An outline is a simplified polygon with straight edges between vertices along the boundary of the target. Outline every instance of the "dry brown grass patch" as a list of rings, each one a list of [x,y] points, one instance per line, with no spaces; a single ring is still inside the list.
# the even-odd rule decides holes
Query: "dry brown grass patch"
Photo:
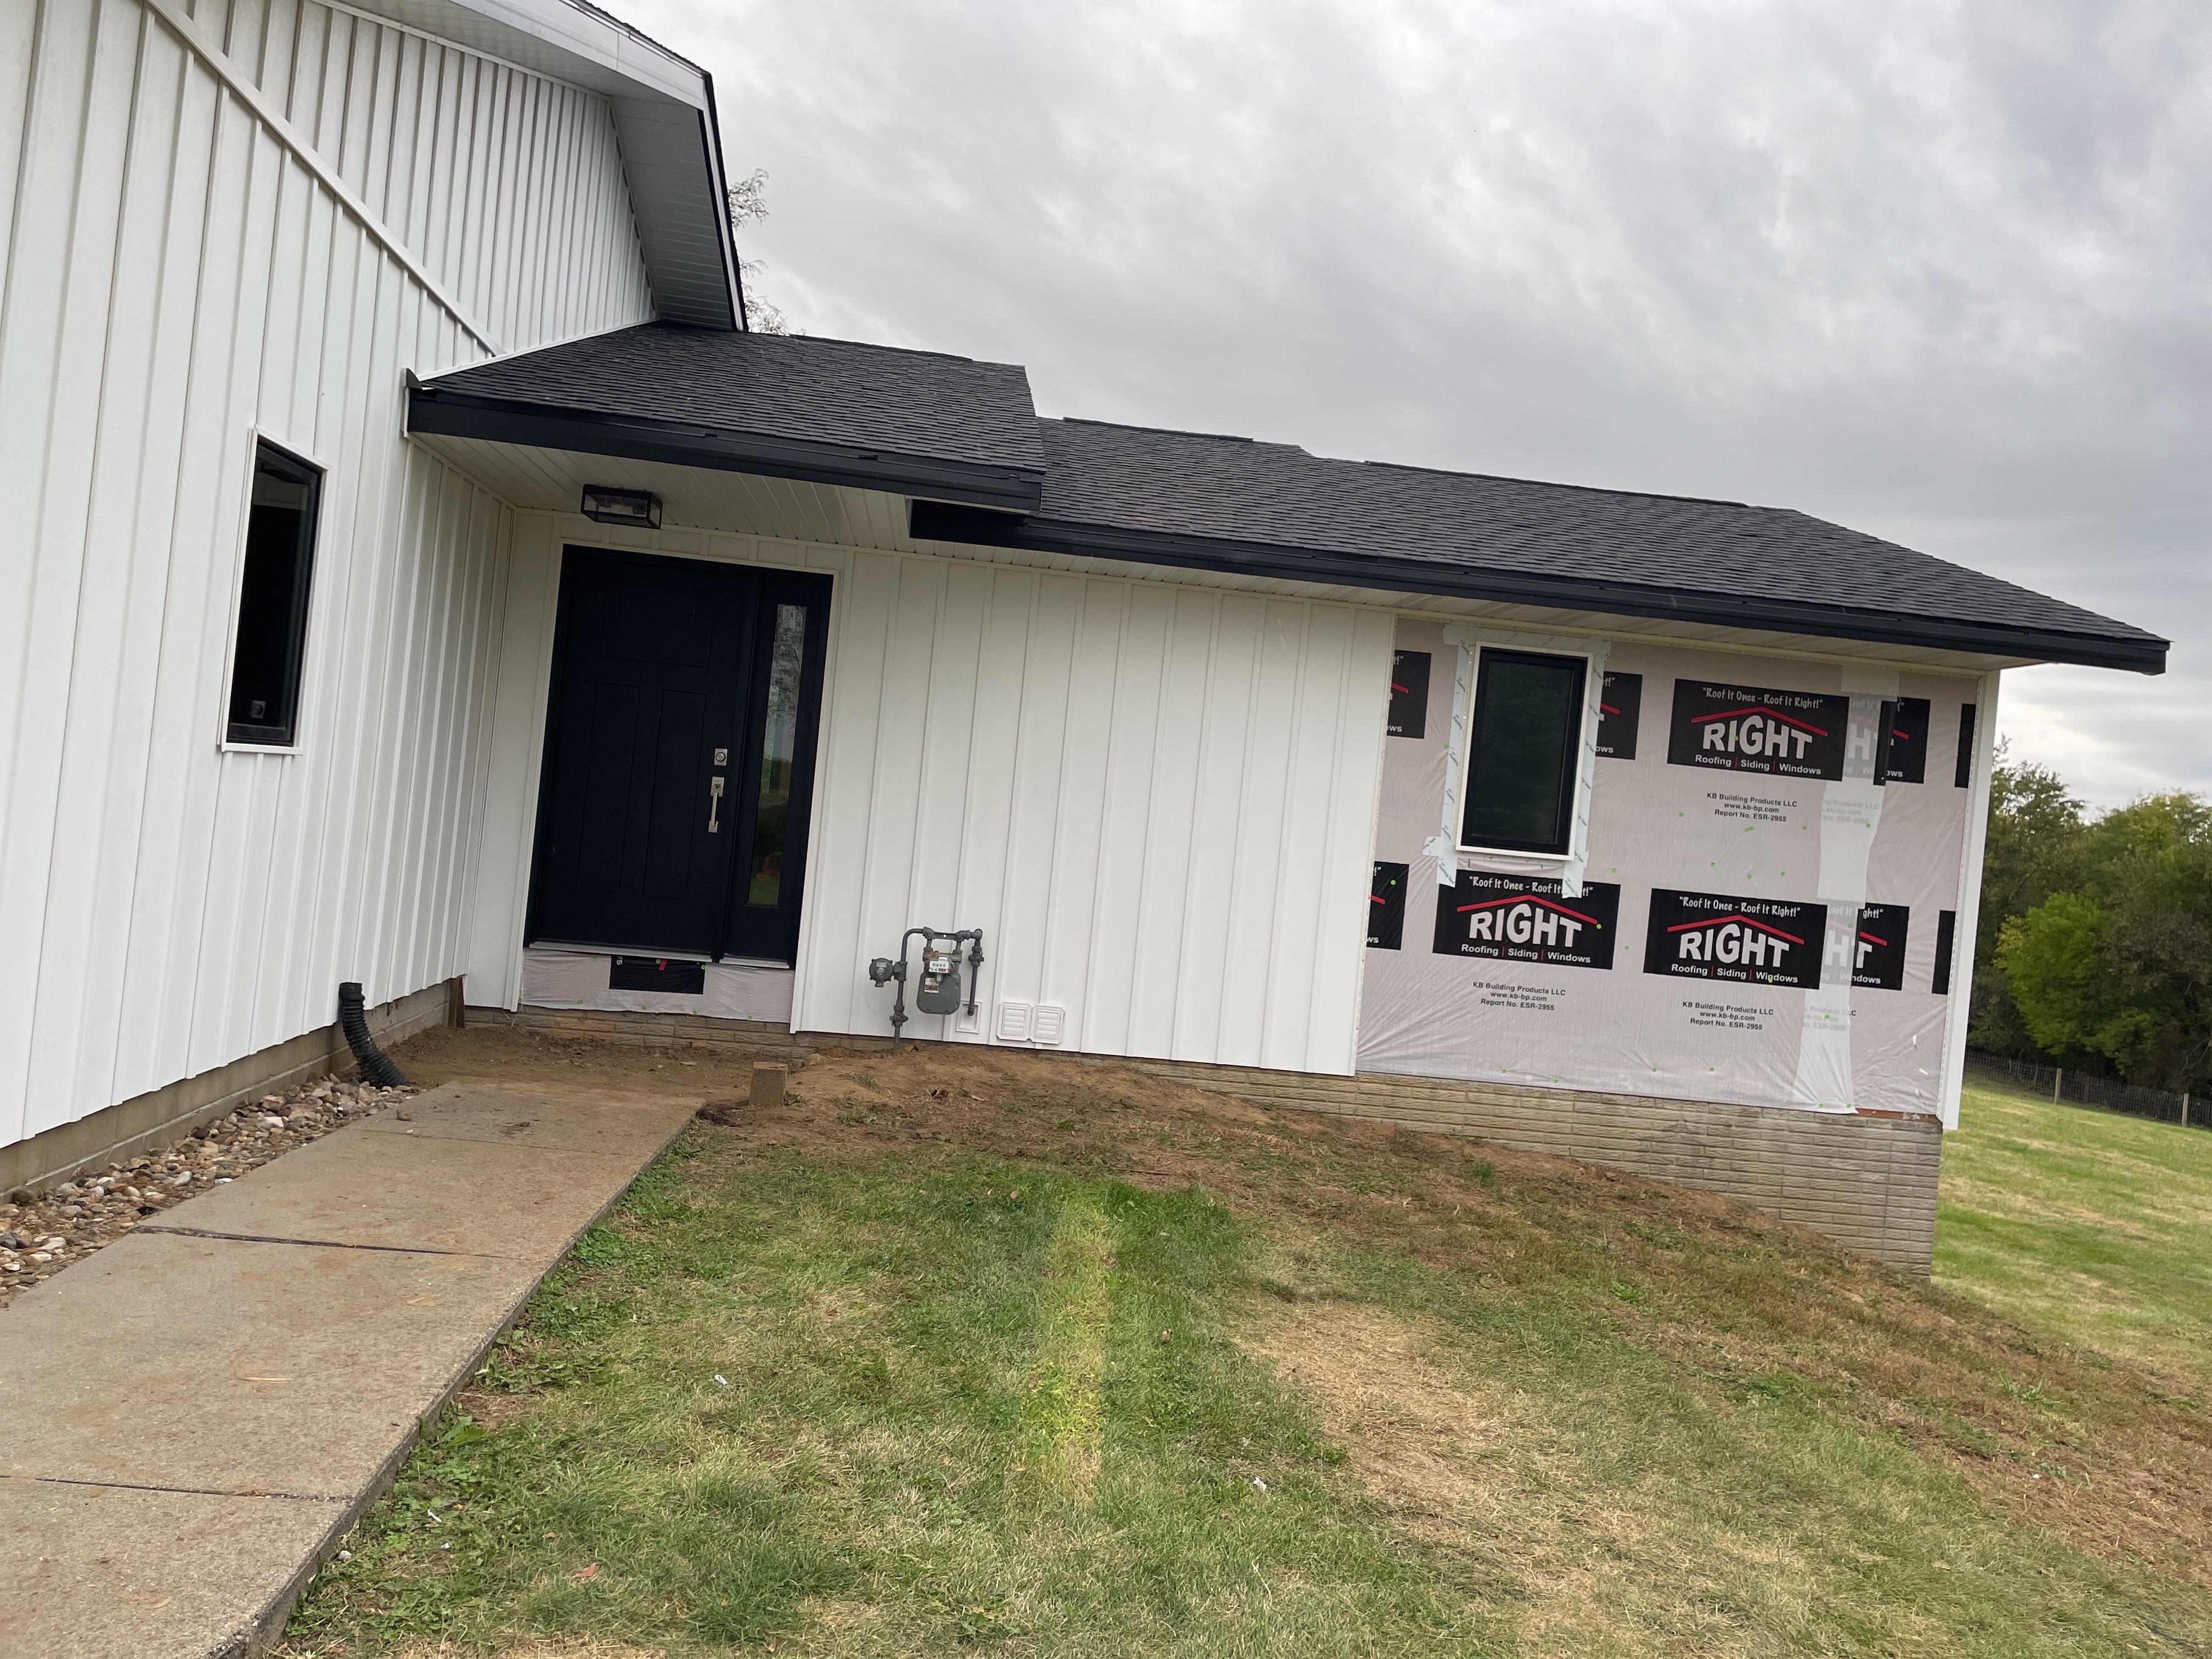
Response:
[[[1410,1517],[1461,1522],[1492,1509],[1497,1481],[1484,1479],[1474,1459],[1500,1439],[1498,1418],[1482,1409],[1425,1357],[1426,1340],[1400,1320],[1381,1310],[1342,1304],[1306,1304],[1266,1316],[1251,1340],[1250,1346],[1275,1363],[1285,1379],[1310,1393],[1328,1432],[1347,1448],[1352,1470],[1370,1492]]]

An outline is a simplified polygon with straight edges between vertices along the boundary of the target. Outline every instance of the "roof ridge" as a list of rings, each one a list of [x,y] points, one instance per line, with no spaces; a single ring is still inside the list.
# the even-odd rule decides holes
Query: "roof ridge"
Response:
[[[1581,493],[1728,507],[1740,510],[1763,513],[1799,510],[1775,507],[1723,497],[1705,497],[1678,493],[1635,489],[1428,466],[1382,460],[1351,460],[1346,458],[1321,457],[1343,464],[1461,479],[1472,479]],[[1797,515],[1812,519],[1814,515],[1801,513]],[[1814,522],[1829,522],[1814,518]]]
[[[1165,428],[1135,422],[1103,421],[1085,416],[1039,416],[1040,420],[1055,420],[1064,423],[1254,445],[1260,447],[1288,450],[1328,465],[1369,467],[1455,479],[1469,479],[1604,495],[1719,507],[1758,513],[1798,512],[1730,499],[1577,483],[1383,460],[1364,459],[1319,454],[1298,444],[1236,434]]]
[[[1215,441],[1248,444],[1258,447],[1293,449],[1303,454],[1311,455],[1300,446],[1257,439],[1247,435],[1164,428],[1133,422],[1104,421],[1089,417],[1039,416],[1041,421],[1051,420],[1064,424],[1097,427],[1109,429],[1152,433],[1162,435],[1197,438]]]
[[[592,0],[566,0],[567,4],[622,32],[632,39],[702,76],[708,73],[702,66],[633,24],[609,11]]]
[[[660,331],[702,336],[725,341],[737,337],[789,343],[824,343],[917,358],[1027,372],[1025,365],[964,355],[813,333],[773,334],[763,331],[738,331],[714,329],[665,319],[653,319],[598,335],[583,337],[583,340],[556,343],[555,346],[532,349],[554,349],[562,345],[574,345],[616,333]]]
[[[815,334],[769,334],[763,332],[756,337],[761,339],[791,343],[804,342],[835,344],[901,356],[1018,371],[1026,376],[1026,365],[964,355]]]

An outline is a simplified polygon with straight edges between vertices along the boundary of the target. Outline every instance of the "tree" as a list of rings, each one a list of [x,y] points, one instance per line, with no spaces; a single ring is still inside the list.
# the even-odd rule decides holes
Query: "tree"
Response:
[[[2085,829],[2081,802],[2069,794],[2059,777],[2050,768],[2033,763],[2012,764],[2007,759],[2008,745],[2000,742],[1991,777],[1977,948],[1978,961],[1991,961],[2003,922],[2025,913],[2072,882]]]
[[[2105,969],[2113,919],[2096,901],[2079,893],[2060,892],[2025,913],[2003,921],[1996,958],[2029,1038],[2039,1049],[2063,1060],[2130,1052],[2142,1036],[2141,1019]]]
[[[2075,884],[2084,829],[2082,806],[2047,766],[2008,762],[2007,744],[2000,742],[1992,773],[1970,1018],[1970,1039],[1976,1047],[2025,1059],[2049,1048],[2032,1036],[2013,993],[2000,951],[2003,930],[2059,891]]]
[[[782,311],[757,296],[757,279],[762,262],[739,258],[738,267],[746,326],[750,331],[781,335],[791,331]],[[733,237],[742,234],[745,227],[769,216],[765,198],[768,174],[765,169],[757,168],[727,188],[727,206]]]
[[[2192,794],[2147,796],[2069,832],[2062,814],[2046,822],[2054,837],[2045,872],[2057,890],[2001,923],[1996,962],[2006,994],[2033,1045],[2054,1058],[2075,1063],[2094,1057],[2111,1062],[2130,1081],[2178,1090],[2203,1088],[2212,1049],[2212,806]]]

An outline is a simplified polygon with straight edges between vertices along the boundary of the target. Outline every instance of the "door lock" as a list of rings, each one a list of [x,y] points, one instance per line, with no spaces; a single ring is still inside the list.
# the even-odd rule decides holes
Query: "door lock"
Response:
[[[726,748],[715,748],[713,752],[713,765],[716,767],[723,767],[727,765],[729,750]]]
[[[720,775],[716,775],[710,781],[710,813],[706,830],[710,834],[719,834],[718,817],[720,802],[725,793],[725,779]]]

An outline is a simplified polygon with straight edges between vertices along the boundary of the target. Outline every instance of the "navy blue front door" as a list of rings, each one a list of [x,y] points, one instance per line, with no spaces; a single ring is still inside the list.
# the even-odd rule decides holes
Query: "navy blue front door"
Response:
[[[530,927],[532,939],[652,954],[790,961],[796,942],[828,605],[826,580],[657,556],[570,548],[563,561]]]

